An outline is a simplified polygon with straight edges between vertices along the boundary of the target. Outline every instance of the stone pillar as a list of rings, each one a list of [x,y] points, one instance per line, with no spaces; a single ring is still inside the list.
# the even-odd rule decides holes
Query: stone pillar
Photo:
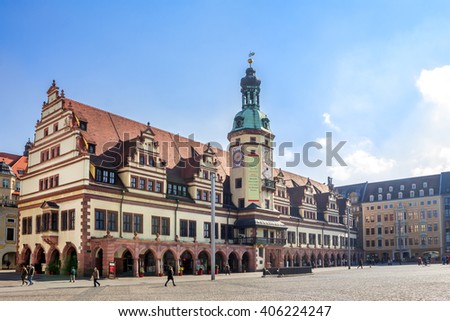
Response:
[[[133,258],[133,273],[135,277],[139,277],[139,257],[135,258]]]

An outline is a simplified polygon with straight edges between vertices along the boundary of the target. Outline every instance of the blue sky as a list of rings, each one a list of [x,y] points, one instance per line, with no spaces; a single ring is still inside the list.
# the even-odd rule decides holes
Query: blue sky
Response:
[[[22,1],[2,0],[0,4],[0,61],[1,151],[20,154],[27,139],[33,139],[35,121],[39,118],[42,103],[53,78],[69,98],[157,127],[205,142],[215,141],[225,148],[234,115],[241,109],[240,80],[245,74],[247,54],[252,50],[256,53],[253,66],[261,80],[261,109],[269,116],[276,143],[291,142],[293,146],[281,156],[277,147],[274,151],[276,166],[323,182],[331,175],[337,185],[439,173],[450,169],[450,129],[447,125],[450,120],[450,1],[156,1]],[[309,160],[323,160],[322,165],[311,169],[302,162],[293,167],[285,168],[296,152],[303,156],[303,146],[312,141],[323,144],[323,150],[310,149]],[[325,138],[327,131],[333,134],[333,148],[341,141],[346,142],[338,153],[348,166],[340,166],[335,160],[332,166],[325,166]]]

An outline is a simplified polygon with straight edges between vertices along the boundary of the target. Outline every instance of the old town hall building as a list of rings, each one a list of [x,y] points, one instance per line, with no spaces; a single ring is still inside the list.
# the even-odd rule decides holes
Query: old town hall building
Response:
[[[34,263],[38,272],[51,274],[66,273],[74,265],[81,274],[88,275],[96,265],[104,277],[114,270],[115,275],[160,275],[170,263],[178,273],[191,274],[209,273],[212,254],[220,272],[227,263],[234,272],[257,271],[264,267],[299,266],[343,266],[348,260],[348,238],[353,261],[363,254],[354,248],[356,236],[349,200],[338,195],[330,179],[328,185],[272,167],[273,135],[268,116],[260,110],[260,81],[250,63],[241,82],[242,108],[235,116],[228,138],[230,143],[227,151],[95,108],[65,97],[54,82],[47,91],[48,99],[42,105],[41,117],[36,125],[34,142],[29,152],[27,173],[23,176],[19,209],[18,263]],[[211,197],[216,201],[215,235],[211,235]],[[210,237],[216,238],[216,253],[211,253]],[[215,177],[215,195],[211,195],[211,175]],[[349,239],[347,232],[348,220],[351,226]]]

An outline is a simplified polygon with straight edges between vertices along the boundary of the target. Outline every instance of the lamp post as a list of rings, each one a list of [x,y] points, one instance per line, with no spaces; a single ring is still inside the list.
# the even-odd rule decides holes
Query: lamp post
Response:
[[[215,279],[215,267],[216,263],[215,256],[215,244],[215,232],[216,234],[215,227],[215,178],[215,173],[211,173],[210,177],[211,181],[211,198],[210,196],[211,202],[211,270],[211,280],[214,281]]]
[[[351,269],[351,255],[350,238],[350,210],[351,209],[347,208],[347,237],[348,255],[348,269]]]

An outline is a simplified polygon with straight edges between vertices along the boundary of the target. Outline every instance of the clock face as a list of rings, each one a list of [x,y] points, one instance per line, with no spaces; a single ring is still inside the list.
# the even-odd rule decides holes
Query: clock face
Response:
[[[242,163],[243,158],[243,154],[241,150],[235,150],[233,153],[233,166],[236,167],[240,167]]]

